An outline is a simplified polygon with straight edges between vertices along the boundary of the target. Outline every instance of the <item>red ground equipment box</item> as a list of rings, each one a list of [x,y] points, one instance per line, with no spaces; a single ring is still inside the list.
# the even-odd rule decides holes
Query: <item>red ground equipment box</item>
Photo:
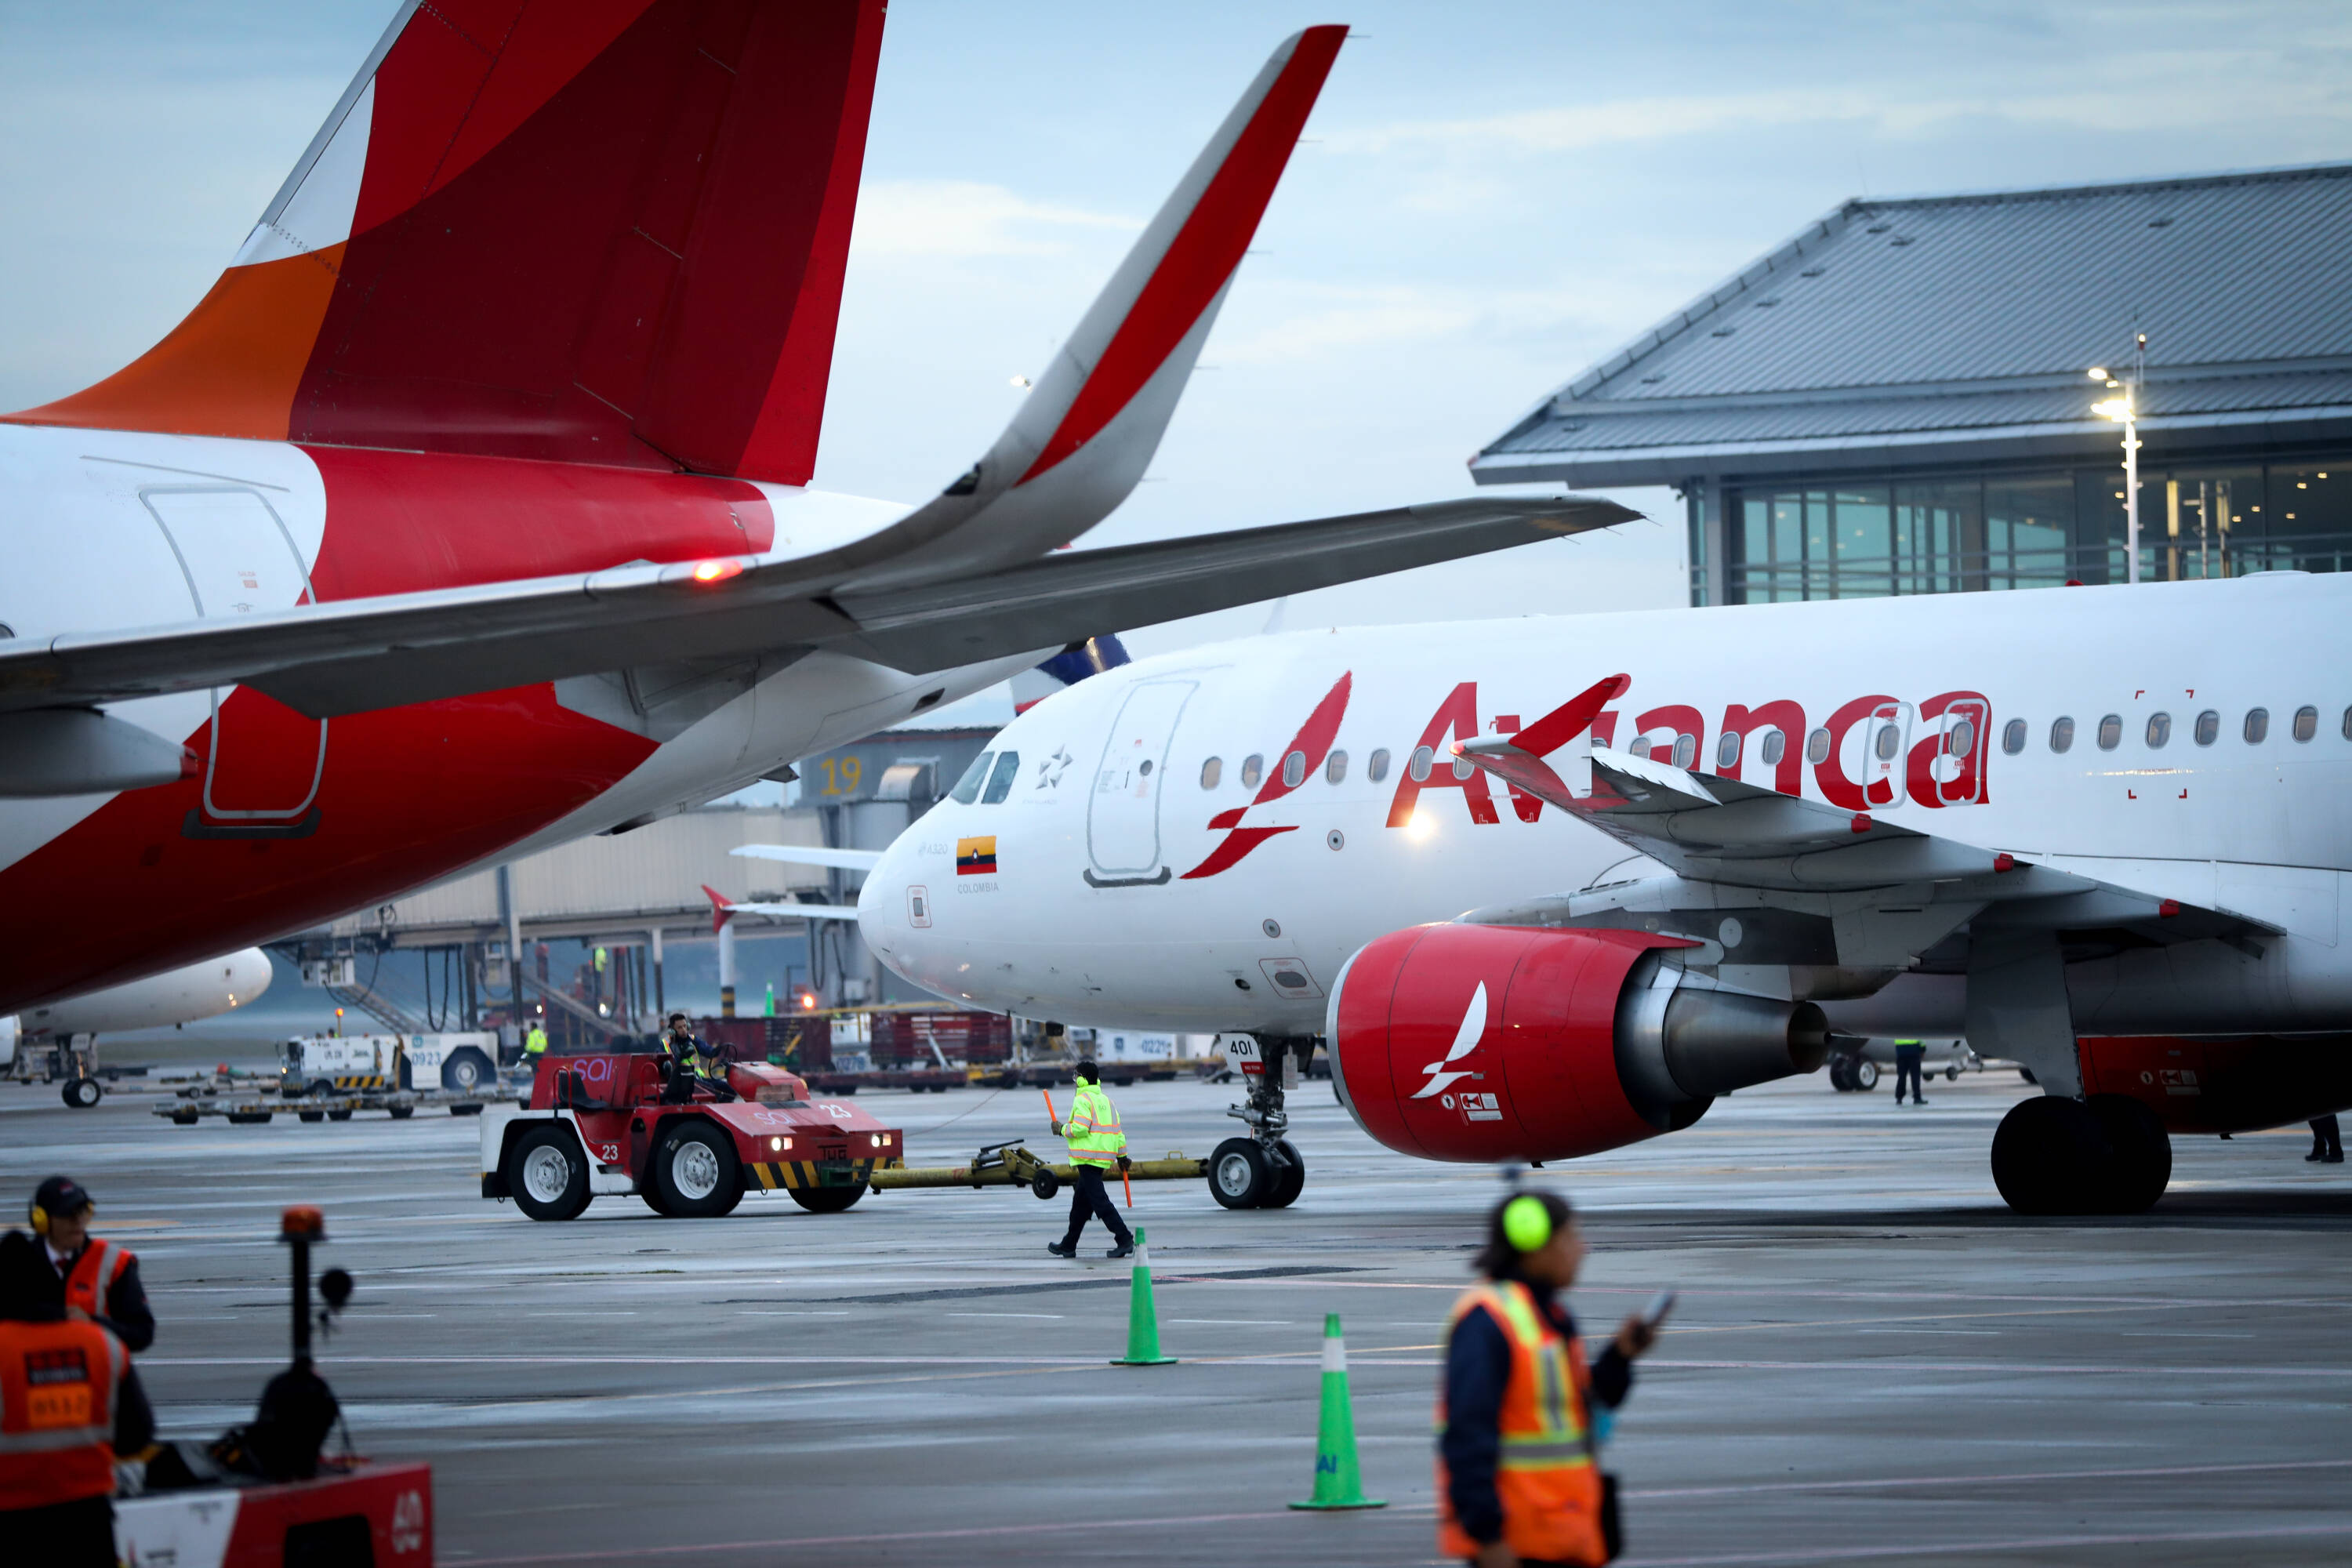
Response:
[[[718,1216],[732,1212],[745,1193],[783,1192],[804,1209],[825,1214],[847,1209],[868,1189],[873,1172],[903,1164],[904,1137],[848,1101],[811,1096],[803,1079],[761,1062],[738,1062],[728,1066],[724,1089],[700,1079],[673,1090],[665,1058],[655,1055],[612,1053],[541,1058],[528,1110],[493,1110],[484,1117],[481,1180],[484,1198],[510,1198],[532,1219],[575,1218],[595,1195],[635,1194],[658,1213],[676,1217]]]

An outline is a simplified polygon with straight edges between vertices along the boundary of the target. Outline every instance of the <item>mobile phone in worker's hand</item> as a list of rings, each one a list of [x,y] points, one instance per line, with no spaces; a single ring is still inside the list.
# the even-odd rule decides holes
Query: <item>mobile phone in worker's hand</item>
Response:
[[[1645,1326],[1654,1331],[1657,1330],[1671,1312],[1677,1300],[1677,1291],[1673,1288],[1666,1288],[1657,1292],[1643,1309],[1641,1317]]]

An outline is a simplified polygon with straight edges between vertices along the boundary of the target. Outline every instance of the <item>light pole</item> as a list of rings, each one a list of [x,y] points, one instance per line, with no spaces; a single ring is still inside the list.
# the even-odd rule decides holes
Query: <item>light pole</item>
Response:
[[[2134,363],[2128,384],[2113,377],[2105,367],[2092,367],[2087,374],[2109,388],[2117,390],[2119,395],[2094,405],[2093,412],[2124,425],[2124,468],[2126,481],[2127,584],[2137,585],[2140,579],[2139,521],[2136,395],[2144,376],[2146,333],[2136,333]]]

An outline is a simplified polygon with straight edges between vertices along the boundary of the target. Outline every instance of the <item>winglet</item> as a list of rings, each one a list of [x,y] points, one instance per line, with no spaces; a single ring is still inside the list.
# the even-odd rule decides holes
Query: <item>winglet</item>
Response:
[[[708,885],[702,885],[701,889],[711,901],[714,911],[712,927],[714,933],[719,933],[734,911],[733,906],[720,894]]]
[[[1109,514],[1132,491],[1157,448],[1215,317],[1348,32],[1343,25],[1309,27],[1279,46],[1157,214],[986,456],[939,497],[898,525],[919,547],[856,585],[862,588],[936,574],[940,564],[1003,564],[1034,557],[1076,538]]]

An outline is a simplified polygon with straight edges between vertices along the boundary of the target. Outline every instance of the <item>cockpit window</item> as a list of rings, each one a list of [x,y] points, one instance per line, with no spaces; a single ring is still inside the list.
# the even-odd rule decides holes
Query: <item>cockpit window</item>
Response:
[[[1020,763],[1019,752],[1008,750],[999,754],[992,773],[989,778],[981,804],[992,805],[1003,802],[1009,795],[1017,778]]]
[[[950,798],[961,805],[973,805],[987,776],[995,754],[992,752],[983,752],[974,759],[950,793]]]

